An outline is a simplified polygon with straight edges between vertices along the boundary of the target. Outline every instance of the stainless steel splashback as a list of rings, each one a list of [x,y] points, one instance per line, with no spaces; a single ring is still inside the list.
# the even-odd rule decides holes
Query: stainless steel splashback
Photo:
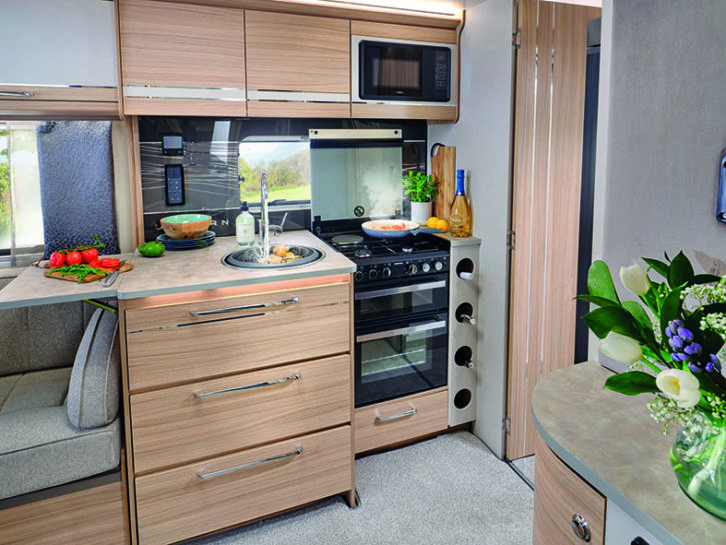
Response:
[[[325,221],[369,217],[385,217],[400,216],[402,212],[403,196],[401,185],[402,161],[402,131],[398,129],[309,129],[310,149],[311,195],[312,216]]]

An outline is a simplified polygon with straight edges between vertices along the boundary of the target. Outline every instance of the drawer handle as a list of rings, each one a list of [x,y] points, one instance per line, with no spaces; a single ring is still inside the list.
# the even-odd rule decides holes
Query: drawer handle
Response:
[[[197,392],[193,395],[198,399],[203,399],[216,396],[243,391],[270,386],[294,381],[302,379],[300,372],[287,377],[241,386],[214,391],[208,392]]]
[[[589,543],[591,539],[591,536],[588,521],[581,515],[576,513],[572,515],[571,523],[571,527],[574,534],[578,538],[584,542]]]
[[[217,477],[263,465],[298,456],[303,454],[303,447],[298,447],[293,451],[283,454],[267,458],[253,462],[232,467],[208,473],[201,472],[197,473],[198,477],[202,479],[208,479]]]
[[[234,307],[230,307],[218,309],[202,311],[190,311],[191,316],[199,317],[245,311],[252,310],[257,310],[274,308],[282,306],[286,306],[299,303],[299,297],[295,297],[293,298],[274,302],[264,303]],[[255,314],[256,316],[260,314]]]
[[[417,410],[414,406],[411,409],[402,413],[390,416],[386,416],[376,415],[376,420],[380,422],[386,422],[395,420],[403,418],[417,414]]]
[[[0,96],[19,97],[33,97],[34,93],[30,91],[0,91]]]

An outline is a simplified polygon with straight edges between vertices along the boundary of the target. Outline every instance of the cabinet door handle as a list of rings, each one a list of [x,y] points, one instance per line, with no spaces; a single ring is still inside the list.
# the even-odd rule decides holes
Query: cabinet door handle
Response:
[[[242,306],[217,309],[202,311],[190,311],[191,316],[201,317],[238,312],[252,310],[264,310],[282,306],[286,306],[299,303],[299,297],[295,297],[293,298],[279,301]]]
[[[582,541],[588,543],[591,541],[591,535],[588,522],[582,515],[576,513],[572,515],[571,522],[571,527],[574,535]]]
[[[221,395],[239,392],[259,388],[295,381],[301,379],[301,375],[299,372],[294,375],[277,379],[241,386],[208,392],[195,392],[194,397],[198,399],[203,399]]]
[[[198,472],[197,476],[202,479],[208,479],[217,477],[263,465],[289,458],[295,457],[303,454],[303,447],[298,447],[293,451],[279,455],[263,459],[257,461],[207,473],[202,472]]]
[[[0,96],[19,97],[33,97],[34,93],[30,91],[0,91]]]
[[[403,418],[417,414],[417,410],[414,406],[409,410],[395,415],[387,416],[376,415],[376,420],[380,422],[386,422],[395,420]]]

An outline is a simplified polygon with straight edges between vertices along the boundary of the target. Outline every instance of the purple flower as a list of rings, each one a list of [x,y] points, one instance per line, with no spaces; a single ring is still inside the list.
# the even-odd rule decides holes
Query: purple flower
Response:
[[[675,351],[679,351],[683,349],[684,348],[684,344],[682,339],[678,336],[673,337],[669,339],[669,344],[671,348]]]
[[[698,356],[701,352],[701,346],[697,343],[692,343],[687,345],[683,348],[683,352],[689,356]]]
[[[689,330],[684,327],[678,327],[677,329],[677,333],[680,338],[688,342],[693,341],[693,335],[690,330]]]
[[[691,362],[689,362],[688,365],[689,369],[693,372],[699,372],[703,371],[703,369],[695,363]]]
[[[669,338],[674,336],[678,334],[678,329],[683,327],[685,325],[679,320],[672,320],[666,329],[666,334]]]
[[[715,369],[720,370],[721,368],[721,364],[719,359],[716,355],[712,354],[710,356],[710,361],[706,364],[705,369],[706,367],[706,371],[711,372]]]

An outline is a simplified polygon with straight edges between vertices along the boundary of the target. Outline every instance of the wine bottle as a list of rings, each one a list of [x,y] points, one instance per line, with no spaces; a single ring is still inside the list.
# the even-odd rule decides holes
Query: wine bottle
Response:
[[[450,209],[450,232],[453,237],[461,238],[471,236],[472,232],[471,225],[471,212],[468,201],[465,194],[464,183],[464,170],[460,169],[457,172],[457,178],[456,193]]]

